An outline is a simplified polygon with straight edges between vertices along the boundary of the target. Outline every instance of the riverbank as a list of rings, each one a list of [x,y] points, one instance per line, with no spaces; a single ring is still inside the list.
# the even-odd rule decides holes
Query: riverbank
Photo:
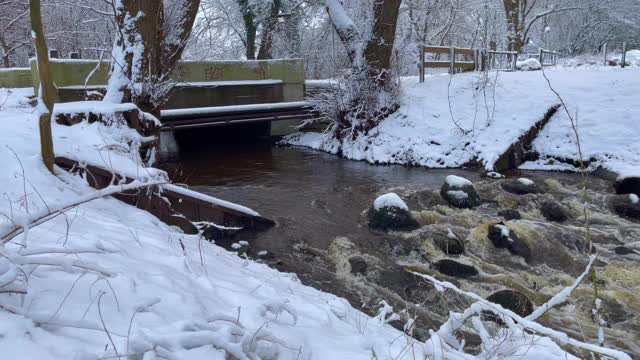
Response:
[[[372,354],[400,354],[411,339],[389,325],[374,320],[350,306],[346,300],[301,284],[295,275],[280,272],[227,251],[196,236],[186,235],[149,214],[111,198],[100,198],[70,209],[60,216],[32,229],[1,247],[0,272],[0,352],[8,359],[94,359],[156,352],[157,356],[186,359],[224,359],[229,353],[242,360],[250,355],[276,359],[342,358],[370,359]],[[15,90],[7,97],[7,91],[0,88],[0,153],[2,196],[0,203],[0,230],[4,230],[36,213],[94,192],[81,178],[62,174],[57,177],[49,174],[40,159],[37,120],[25,97],[30,91]],[[71,129],[54,125],[54,141],[59,152],[66,148],[100,160],[100,155],[117,168],[109,147],[116,131],[97,124]],[[5,292],[12,265],[6,259],[21,259],[21,269],[12,285],[15,292]],[[101,138],[102,144],[90,142]],[[361,326],[366,318],[366,332]]]
[[[384,121],[367,135],[351,140],[338,141],[329,134],[311,132],[295,134],[285,138],[283,143],[303,146],[377,164],[403,164],[439,168],[457,168],[473,162],[480,162],[487,170],[491,170],[500,156],[524,133],[543,117],[547,110],[562,102],[550,88],[541,71],[507,73],[466,73],[453,76],[443,75],[429,76],[422,85],[416,77],[402,78],[401,110]],[[545,70],[551,85],[560,95],[578,128],[584,159],[588,161],[591,171],[600,167],[623,175],[640,175],[640,129],[637,125],[640,109],[636,99],[640,89],[640,67],[619,68],[596,66],[584,67],[556,67]],[[532,148],[538,159],[522,164],[521,169],[566,170],[576,171],[579,158],[575,138],[567,112],[561,108],[532,143]]]
[[[301,284],[294,274],[279,272],[248,258],[168,226],[149,214],[105,196],[67,209],[61,215],[30,229],[1,247],[0,272],[0,349],[7,357],[48,359],[73,358],[85,359],[154,356],[164,358],[211,359],[313,359],[347,358],[352,359],[411,359],[451,352],[463,358],[473,358],[439,342],[437,337],[420,341],[392,327],[391,323],[413,335],[414,317],[399,304],[394,310],[385,303],[377,303],[378,316],[372,317],[352,306],[346,300]],[[0,181],[3,187],[3,199],[0,203],[0,231],[24,226],[35,214],[59,209],[62,205],[95,194],[82,178],[59,172],[54,177],[45,169],[40,159],[37,120],[25,98],[27,92],[14,90],[4,102],[0,114],[0,135],[5,146],[0,151],[0,161],[3,165]],[[53,125],[54,143],[59,155],[74,154],[79,157],[102,162],[116,173],[140,163],[135,146],[136,134],[117,127],[83,123],[70,127]],[[548,338],[530,334],[518,328],[512,331],[499,331],[497,336],[487,340],[488,349],[475,349],[482,358],[494,354],[532,359],[543,358],[574,359]],[[345,270],[347,264],[340,249],[349,242],[332,239],[331,254]],[[383,257],[384,261],[393,263],[399,286],[403,287],[411,276],[395,260]],[[138,168],[134,172],[146,180],[167,179],[163,171]],[[440,312],[454,307],[448,300],[456,297],[444,292],[437,303]],[[433,295],[437,289],[423,280],[419,288]],[[229,247],[236,250],[246,246],[241,238]],[[445,327],[439,334],[446,335],[450,344],[454,335]],[[566,338],[566,334],[550,333],[561,344]],[[356,203],[353,216],[357,218],[363,204]],[[371,190],[362,193],[372,202]],[[331,211],[326,204],[316,203],[318,207]],[[621,359],[628,358],[622,353],[612,352]],[[511,341],[504,343],[501,336],[506,336]],[[357,219],[352,226],[360,226]]]

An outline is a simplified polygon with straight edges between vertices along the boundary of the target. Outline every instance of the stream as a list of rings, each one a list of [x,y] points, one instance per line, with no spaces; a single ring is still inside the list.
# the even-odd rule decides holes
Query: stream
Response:
[[[276,221],[276,226],[262,233],[217,243],[233,252],[233,242],[248,241],[247,256],[283,271],[295,273],[303,283],[345,298],[355,307],[376,316],[382,299],[392,306],[402,319],[391,324],[401,329],[408,318],[416,319],[415,337],[426,339],[430,328],[437,328],[448,316],[449,311],[461,311],[471,303],[469,299],[447,292],[438,292],[425,280],[406,271],[406,267],[443,279],[485,297],[499,290],[510,289],[525,295],[535,306],[539,306],[581,274],[588,261],[581,206],[580,175],[552,172],[522,172],[519,176],[531,179],[545,191],[538,194],[517,195],[504,191],[500,184],[504,181],[482,177],[480,171],[460,169],[429,169],[398,166],[379,166],[300,148],[274,146],[270,142],[220,143],[162,153],[162,164],[175,182],[185,184],[197,191],[247,206]],[[630,352],[633,357],[640,357],[640,299],[640,251],[633,250],[625,254],[618,249],[640,249],[640,224],[619,217],[606,207],[607,197],[614,194],[611,183],[594,177],[588,182],[593,241],[600,257],[595,262],[600,296],[603,300],[602,315],[607,321],[607,344]],[[582,286],[574,294],[569,303],[543,317],[540,323],[566,332],[579,340],[596,341],[597,327],[591,317],[594,290]],[[421,226],[417,230],[401,232],[382,232],[369,230],[366,213],[376,197],[394,191],[406,202]],[[519,210],[523,218],[504,222],[531,247],[532,258],[527,261],[493,245],[487,238],[488,224],[504,219],[497,213],[505,209]],[[473,182],[484,203],[473,210],[450,208],[438,194],[446,176],[452,174],[464,177]],[[479,274],[468,277],[441,274],[433,264],[442,259],[451,259],[475,268]],[[570,219],[561,223],[547,220],[540,212],[540,204],[555,201],[567,210]],[[464,255],[450,255],[434,244],[451,230],[464,244]],[[464,333],[467,348],[473,352],[479,341],[473,333]],[[366,331],[366,322],[363,318],[362,331]]]

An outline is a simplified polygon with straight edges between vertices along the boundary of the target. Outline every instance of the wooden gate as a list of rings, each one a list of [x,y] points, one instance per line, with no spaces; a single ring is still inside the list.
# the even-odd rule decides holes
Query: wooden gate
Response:
[[[479,51],[476,49],[438,46],[423,46],[420,56],[420,82],[424,82],[425,72],[425,68],[448,68],[451,74],[464,71],[473,71],[478,68],[479,56]],[[448,55],[447,60],[440,60],[441,55]],[[426,54],[434,55],[427,60]]]

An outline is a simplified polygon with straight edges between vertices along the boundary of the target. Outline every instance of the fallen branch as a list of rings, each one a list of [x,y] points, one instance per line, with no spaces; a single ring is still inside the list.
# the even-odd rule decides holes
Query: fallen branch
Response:
[[[99,198],[102,198],[124,192],[137,190],[154,186],[166,184],[167,180],[159,180],[143,182],[136,180],[128,184],[116,185],[112,185],[61,204],[56,207],[38,212],[30,215],[22,221],[16,221],[17,226],[13,227],[11,230],[0,236],[0,245],[7,243],[17,236],[25,232],[25,229],[30,229],[48,221],[62,214],[72,208]]]

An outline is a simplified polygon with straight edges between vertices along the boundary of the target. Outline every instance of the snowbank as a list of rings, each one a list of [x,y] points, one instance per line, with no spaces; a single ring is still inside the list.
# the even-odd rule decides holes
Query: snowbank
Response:
[[[526,71],[541,70],[542,66],[538,60],[534,58],[530,58],[525,60],[516,62],[516,69],[522,71]]]
[[[361,136],[355,141],[346,140],[339,142],[328,134],[312,133],[297,133],[283,140],[289,144],[305,146],[333,153],[339,153],[348,158],[376,163],[408,164],[436,168],[463,166],[473,160],[479,160],[490,170],[497,159],[515,140],[541,118],[549,108],[560,102],[550,89],[540,70],[535,72],[491,73],[485,79],[482,73],[466,73],[453,76],[443,75],[429,76],[422,85],[416,77],[402,78],[401,109],[365,136]],[[556,67],[544,70],[553,86],[563,96],[571,114],[578,114],[579,131],[585,157],[592,160],[592,167],[600,166],[616,172],[639,172],[640,166],[640,126],[636,126],[640,111],[636,98],[640,90],[640,68],[630,67],[624,69],[608,67],[568,68]],[[534,143],[534,149],[541,154],[543,160],[532,164],[526,164],[524,168],[549,169],[576,169],[551,159],[556,158],[577,160],[575,140],[569,119],[563,111],[558,111]]]
[[[194,236],[185,235],[159,221],[149,214],[111,198],[103,198],[79,206],[0,247],[0,279],[6,280],[8,265],[3,262],[7,256],[20,260],[29,275],[25,295],[0,294],[0,353],[7,359],[90,359],[148,352],[155,348],[159,357],[187,359],[225,359],[225,350],[239,359],[247,359],[248,354],[265,359],[370,359],[373,352],[380,358],[411,358],[402,352],[410,339],[389,325],[375,321],[349,305],[345,300],[302,285],[295,275],[278,272],[266,266],[239,257]],[[0,212],[16,218],[54,206],[62,201],[92,192],[83,180],[75,176],[54,177],[48,173],[39,156],[38,123],[31,107],[20,105],[28,91],[14,91],[0,112],[1,164],[0,180],[3,190]],[[103,137],[98,133],[107,129],[93,124],[54,129],[56,151],[77,147],[77,151],[93,152],[92,146],[100,139],[111,140],[111,135]],[[12,224],[0,215],[0,234]],[[103,143],[105,161],[109,161],[109,155]],[[422,354],[420,343],[415,351]]]

